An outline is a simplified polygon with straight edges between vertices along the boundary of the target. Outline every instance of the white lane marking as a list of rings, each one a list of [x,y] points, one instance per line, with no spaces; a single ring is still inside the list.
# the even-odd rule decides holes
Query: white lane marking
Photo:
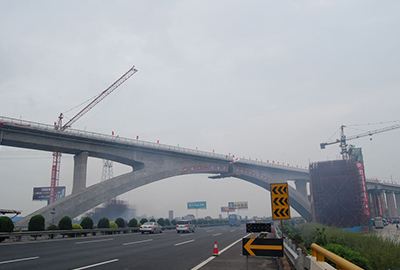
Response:
[[[229,232],[235,232],[237,230],[232,230]]]
[[[197,270],[199,269],[208,263],[215,258],[217,257],[215,256],[211,256],[213,257],[210,257],[204,261],[193,268],[190,270]]]
[[[83,244],[94,243],[98,242],[111,241],[114,239],[112,238],[108,239],[95,240],[87,241],[83,241],[77,242],[74,244]]]
[[[205,232],[211,232],[215,230],[209,230]]]
[[[125,243],[122,245],[128,245],[141,243],[153,241],[153,239],[148,239],[150,240],[146,240],[131,242]]]
[[[90,265],[78,268],[72,269],[75,270],[81,270],[90,268],[106,264],[116,262],[120,260],[118,259],[113,259],[115,260],[106,261],[95,264]]]
[[[196,241],[193,239],[188,241],[178,243],[173,246],[177,246],[189,243]]]
[[[221,233],[216,233],[218,234],[213,234],[213,236],[217,236],[223,234]]]
[[[210,257],[201,263],[191,269],[192,270],[197,270],[199,269],[211,261],[215,258],[216,258],[216,256],[212,256]],[[221,254],[230,248],[234,245],[243,240],[242,239],[241,237],[240,239],[239,239],[225,248],[219,252],[219,256]],[[244,238],[250,235],[251,234],[249,234],[244,237]]]
[[[24,258],[11,260],[5,261],[0,261],[0,264],[4,264],[18,262],[37,259],[40,257],[27,257],[29,258]]]

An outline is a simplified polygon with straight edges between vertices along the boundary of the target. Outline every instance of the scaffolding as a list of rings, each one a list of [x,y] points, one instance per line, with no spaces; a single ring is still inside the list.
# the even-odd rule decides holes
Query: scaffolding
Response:
[[[367,221],[366,217],[363,215],[365,207],[362,179],[360,175],[355,160],[339,160],[311,163],[310,169],[311,204],[313,221],[327,225],[347,228],[366,225]]]

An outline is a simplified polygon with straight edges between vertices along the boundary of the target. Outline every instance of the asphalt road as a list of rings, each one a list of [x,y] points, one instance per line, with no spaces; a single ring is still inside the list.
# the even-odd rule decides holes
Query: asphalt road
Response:
[[[245,264],[241,263],[243,267],[231,268],[220,268],[232,261],[239,258],[243,263],[247,259],[241,255],[241,240],[246,234],[244,226],[237,228],[224,227],[202,228],[197,228],[195,233],[178,234],[174,231],[164,231],[160,234],[125,234],[94,236],[47,240],[33,240],[18,242],[0,243],[0,269],[121,269],[231,269],[245,269]],[[212,258],[215,240],[222,255]],[[214,266],[223,260],[226,260],[217,268],[205,268]],[[225,249],[231,244],[231,248]],[[208,263],[204,264],[208,259]]]

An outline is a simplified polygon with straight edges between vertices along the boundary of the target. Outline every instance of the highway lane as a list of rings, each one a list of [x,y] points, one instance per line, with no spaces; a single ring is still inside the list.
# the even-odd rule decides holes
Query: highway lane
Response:
[[[219,251],[246,235],[245,227],[233,228],[223,226],[219,227],[196,228],[196,233],[178,234],[174,231],[164,231],[160,234],[130,234],[108,235],[50,240],[7,243],[0,244],[0,269],[112,269],[116,268],[123,269],[190,269],[201,263],[212,255],[215,241],[217,241]]]

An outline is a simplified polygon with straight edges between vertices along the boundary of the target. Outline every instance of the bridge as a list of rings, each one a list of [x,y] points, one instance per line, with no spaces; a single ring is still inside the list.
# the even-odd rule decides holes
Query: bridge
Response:
[[[42,208],[28,215],[17,222],[17,226],[25,226],[33,215],[42,214],[46,220],[53,220],[52,209],[57,207],[57,213],[53,215],[56,221],[66,215],[73,218],[102,203],[138,187],[160,180],[180,175],[201,174],[212,174],[214,178],[235,177],[270,190],[270,183],[282,183],[292,179],[295,183],[296,189],[290,187],[290,202],[292,207],[307,220],[311,220],[311,208],[307,196],[307,190],[306,186],[309,176],[308,169],[292,167],[269,163],[242,159],[234,160],[232,156],[219,154],[148,142],[84,131],[71,129],[60,131],[56,126],[4,117],[0,117],[0,144],[7,146],[70,154],[74,155],[74,168],[72,193],[68,196]],[[132,171],[88,187],[86,186],[87,158],[92,157],[110,160],[130,166]]]
[[[166,145],[72,129],[61,131],[55,126],[5,117],[0,117],[0,145],[54,152],[60,152],[74,155],[74,169],[72,193],[68,196],[40,209],[18,221],[17,226],[25,226],[33,215],[42,214],[47,221],[53,219],[52,209],[56,207],[58,211],[54,216],[55,221],[65,216],[76,217],[102,203],[138,187],[160,180],[180,175],[199,174],[211,174],[210,178],[217,178],[234,177],[257,185],[270,191],[270,183],[282,183],[292,180],[295,184],[296,190],[289,185],[290,205],[306,220],[311,221],[311,208],[307,193],[307,183],[309,179],[309,171],[304,168],[293,167],[258,161],[241,159],[234,160],[232,156],[213,153]],[[367,179],[367,187],[371,216],[395,217],[400,215],[400,198],[400,186],[371,179]],[[86,185],[87,157],[92,157],[110,160],[130,166],[132,171],[88,187]]]

